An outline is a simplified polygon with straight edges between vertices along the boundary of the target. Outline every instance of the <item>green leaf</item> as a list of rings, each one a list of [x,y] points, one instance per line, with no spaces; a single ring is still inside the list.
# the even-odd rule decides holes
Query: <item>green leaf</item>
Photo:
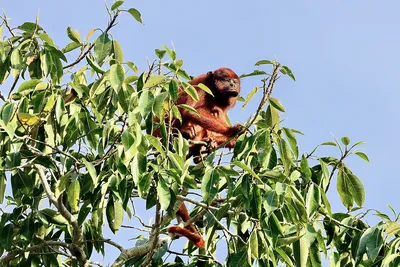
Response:
[[[197,92],[195,88],[191,85],[187,83],[185,83],[184,90],[193,100],[197,102],[198,100],[199,102],[199,97]]]
[[[182,122],[182,117],[180,112],[177,106],[173,105],[175,106],[172,106],[172,114],[173,118],[177,118],[180,122],[181,124]]]
[[[268,74],[265,71],[255,70],[253,72],[248,74],[244,74],[240,75],[240,79],[241,78],[252,76],[265,75]]]
[[[122,203],[112,198],[110,198],[108,202],[106,212],[107,218],[109,225],[110,228],[113,233],[116,233],[122,224],[124,215],[124,212],[123,208]]]
[[[179,86],[178,82],[174,79],[172,79],[169,84],[169,92],[172,97],[172,98],[175,102],[177,100],[179,95],[178,96],[179,90]]]
[[[259,180],[260,181],[262,181],[258,175],[248,166],[244,163],[239,161],[236,161],[232,162],[232,164],[237,166],[241,168],[250,174],[255,178]]]
[[[271,189],[267,190],[264,196],[263,205],[267,213],[271,213],[275,210],[279,208],[279,197],[276,191],[275,191]]]
[[[227,266],[236,267],[248,267],[250,266],[247,259],[248,259],[247,254],[247,247],[245,246],[243,246],[240,250],[234,253],[230,254],[230,259]]]
[[[147,135],[146,136],[146,137],[150,144],[160,153],[163,158],[165,158],[165,153],[161,143],[159,139],[153,136]]]
[[[11,54],[11,66],[13,69],[20,70],[22,67],[22,57],[19,49],[13,49],[13,50]]]
[[[96,170],[92,163],[87,161],[85,158],[82,158],[82,160],[85,166],[88,171],[89,174],[92,179],[93,187],[95,188],[97,187],[98,179],[97,175]]]
[[[167,210],[167,209],[171,202],[171,197],[170,188],[164,180],[165,179],[160,178],[158,181],[157,188],[157,190],[161,207],[163,210]]]
[[[397,234],[400,232],[400,224],[396,222],[388,222],[386,226],[385,231],[387,234],[389,238],[391,236]]]
[[[117,64],[113,64],[110,68],[110,81],[111,87],[116,91],[114,92],[119,92],[119,91],[121,88],[124,81],[125,75],[124,69],[122,65],[118,63]]]
[[[103,74],[104,72],[100,66],[88,56],[86,56],[86,59],[88,63],[93,69],[95,71],[98,73]]]
[[[283,130],[286,136],[292,151],[293,152],[296,159],[298,158],[298,154],[299,154],[298,150],[297,141],[295,136],[292,130],[288,128],[283,127]]]
[[[268,64],[274,64],[272,61],[268,60],[261,60],[257,62],[256,61],[255,66],[256,66]]]
[[[275,129],[279,128],[280,122],[280,118],[279,113],[276,108],[275,108],[271,105],[269,105],[265,113],[265,119],[268,126]]]
[[[138,71],[138,67],[132,62],[129,61],[127,62],[126,63],[130,69],[132,69],[136,74]]]
[[[303,155],[302,156],[302,157],[300,165],[300,170],[303,176],[306,180],[310,180],[312,175],[312,172],[309,166],[307,158]]]
[[[29,93],[35,89],[36,85],[40,83],[42,81],[38,79],[33,79],[23,82],[18,88],[18,92],[21,93],[25,92],[27,95],[28,92]],[[24,91],[28,91],[26,92]]]
[[[124,0],[120,0],[116,1],[111,7],[112,12],[113,11],[119,7],[124,3]]]
[[[270,97],[269,96],[268,100],[270,104],[278,110],[282,112],[285,112],[285,110],[283,106],[278,99]]]
[[[70,39],[74,42],[79,43],[81,43],[80,39],[80,35],[78,31],[76,30],[72,30],[71,27],[68,27],[67,30],[67,34]]]
[[[355,154],[364,160],[368,162],[370,162],[369,158],[368,157],[365,153],[361,152],[355,152]]]
[[[294,75],[289,67],[285,66],[282,66],[280,70],[281,72],[282,73],[289,76],[294,82],[296,80]]]
[[[150,76],[144,85],[143,88],[151,88],[159,84],[165,80],[165,76],[163,75],[156,75],[154,76]]]
[[[307,265],[307,261],[309,253],[309,245],[305,237],[301,237],[299,240],[294,242],[293,245],[293,251],[294,257],[296,261],[298,267],[306,267]]]
[[[351,194],[353,198],[357,205],[361,207],[364,205],[365,199],[365,192],[364,187],[362,183],[358,177],[351,173],[345,172],[344,171],[344,176],[348,181],[348,187]]]
[[[342,137],[341,140],[343,144],[347,146],[347,144],[348,146],[350,142],[350,138],[345,136],[346,137]]]
[[[112,47],[112,42],[107,33],[103,33],[97,38],[94,44],[94,50],[95,58],[97,63],[101,64],[108,55],[109,57]]]
[[[125,130],[122,135],[121,137],[123,146],[124,147],[125,157],[125,161],[128,162],[135,156],[134,149],[133,144],[134,146],[135,140],[133,136],[129,131],[130,130]]]
[[[176,59],[176,53],[175,51],[168,48],[167,46],[163,45],[162,45],[163,47],[167,52],[172,60],[173,61],[177,60]],[[177,70],[175,66],[175,68],[175,73]]]
[[[151,91],[147,90],[144,90],[140,96],[139,101],[138,107],[140,112],[143,117],[147,115],[148,113],[152,111],[152,107],[154,102],[154,96]]]
[[[79,182],[76,178],[69,186],[68,189],[68,193],[67,195],[69,204],[73,214],[77,213],[79,210],[80,191],[81,190]]]
[[[286,141],[283,139],[279,139],[278,144],[279,154],[280,152],[282,163],[283,161],[283,165],[285,172],[286,175],[289,175],[291,166],[292,164],[292,160],[293,156],[288,146]]]
[[[141,16],[140,12],[136,9],[135,8],[131,8],[128,10],[128,14],[129,13],[139,22],[143,24],[141,17]]]
[[[366,253],[369,259],[373,261],[377,258],[381,249],[383,241],[382,233],[381,230],[376,227],[374,227],[366,230],[361,236],[357,251],[357,256],[361,257]]]
[[[214,95],[210,89],[205,85],[202,83],[201,83],[197,85],[199,88],[211,95],[214,96]]]
[[[68,44],[61,50],[64,54],[65,53],[75,50],[77,48],[83,46],[80,43],[72,42]]]
[[[165,56],[166,52],[166,50],[155,49],[155,52],[157,56],[160,60]]]
[[[185,104],[181,104],[177,107],[179,107],[194,113],[200,116],[200,115],[196,109],[188,105]]]
[[[347,178],[346,180],[347,175],[344,175],[344,172],[340,170],[337,177],[337,190],[344,206],[349,210],[352,208],[354,199],[353,198],[349,188],[349,182]]]
[[[5,196],[6,184],[6,178],[5,173],[4,171],[0,171],[0,204],[2,204]]]
[[[17,113],[17,117],[19,122],[24,125],[28,126],[32,126],[36,124],[40,121],[40,117],[37,116],[32,114],[26,113]]]
[[[68,221],[58,212],[54,210],[47,208],[46,208],[39,211],[39,214],[44,216],[50,222],[63,225],[68,225]]]
[[[249,248],[253,257],[257,258],[259,257],[259,253],[258,249],[259,247],[258,240],[257,231],[252,231],[250,235],[250,244]]]
[[[251,200],[252,213],[255,218],[259,219],[261,218],[262,206],[262,200],[261,191],[259,187],[260,186],[254,185],[252,191],[252,202]]]
[[[124,61],[124,56],[122,48],[120,44],[115,40],[113,40],[112,43],[113,47],[114,59],[121,63]]]
[[[246,99],[244,104],[243,104],[242,108],[245,108],[252,98],[257,92],[261,87],[259,86],[257,86],[252,89],[252,90],[248,95]]]
[[[319,145],[323,146],[321,145],[328,146],[336,146],[338,145],[334,142],[325,142]]]
[[[1,118],[4,122],[5,125],[9,124],[8,123],[11,119],[13,115],[14,111],[14,104],[12,103],[6,103],[1,111]]]
[[[279,247],[276,247],[275,249],[282,258],[286,264],[288,264],[289,267],[293,267],[294,265],[292,261],[288,255],[287,256],[286,252]]]
[[[312,217],[310,216],[319,208],[320,204],[320,200],[319,191],[318,187],[311,183],[308,189],[306,197],[306,201],[305,206],[306,204],[306,209],[308,217]]]
[[[211,202],[214,198],[218,192],[218,183],[220,179],[219,177],[219,173],[213,169],[209,168],[207,168],[204,175],[202,179],[201,190],[203,198],[203,201],[207,203],[211,203]]]
[[[43,28],[37,24],[35,23],[30,22],[26,22],[21,25],[17,27],[18,29],[29,32],[33,32],[38,30],[43,30]]]

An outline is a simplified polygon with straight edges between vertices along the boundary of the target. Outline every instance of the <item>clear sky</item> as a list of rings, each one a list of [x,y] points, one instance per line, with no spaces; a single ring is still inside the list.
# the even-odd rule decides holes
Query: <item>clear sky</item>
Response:
[[[309,152],[319,143],[332,140],[332,134],[338,138],[347,135],[353,141],[366,141],[363,151],[370,157],[371,163],[367,163],[355,156],[346,162],[364,184],[366,191],[365,207],[378,209],[389,214],[388,203],[400,212],[397,193],[400,187],[397,166],[399,143],[400,108],[398,104],[400,93],[398,84],[400,55],[400,0],[379,1],[365,0],[340,1],[336,0],[327,1],[315,0],[270,1],[262,0],[245,1],[241,0],[195,1],[173,0],[132,1],[126,0],[123,7],[134,7],[141,12],[144,25],[140,25],[127,13],[119,17],[119,24],[110,32],[122,45],[126,59],[135,62],[143,72],[148,62],[155,59],[154,50],[164,44],[168,46],[175,45],[178,57],[184,60],[184,68],[193,76],[221,67],[230,67],[239,74],[253,72],[255,62],[262,59],[275,59],[290,67],[297,78],[296,83],[285,77],[279,80],[273,95],[281,100],[287,111],[283,125],[301,131],[306,135],[298,137],[300,152]],[[78,30],[83,38],[91,28],[105,28],[108,18],[103,1],[75,0],[64,1],[26,0],[10,1],[2,0],[1,6],[11,19],[10,24],[15,27],[26,21],[35,21],[36,14],[40,13],[39,23],[61,48],[70,42],[65,32],[68,26]],[[245,122],[254,111],[251,107],[243,111],[239,103],[230,114],[232,123]],[[329,195],[334,211],[344,211],[334,184]],[[258,83],[259,78],[242,80],[242,92],[244,96]],[[332,147],[317,155],[340,156]],[[367,220],[371,223],[377,221],[369,215]]]

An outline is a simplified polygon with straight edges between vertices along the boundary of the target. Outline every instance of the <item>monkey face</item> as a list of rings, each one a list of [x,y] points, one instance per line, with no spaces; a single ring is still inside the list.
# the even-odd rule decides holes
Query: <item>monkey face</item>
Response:
[[[219,69],[218,69],[212,73],[215,87],[216,94],[227,97],[231,98],[231,97],[235,98],[239,95],[240,91],[240,80],[238,76],[231,70],[227,68],[221,68]]]

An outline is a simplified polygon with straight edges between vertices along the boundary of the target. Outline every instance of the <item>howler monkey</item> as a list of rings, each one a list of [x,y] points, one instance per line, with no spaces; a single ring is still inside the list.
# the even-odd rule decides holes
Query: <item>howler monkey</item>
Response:
[[[240,79],[230,68],[221,68],[199,76],[188,82],[195,87],[199,98],[197,102],[190,97],[187,93],[181,90],[176,104],[186,104],[196,109],[200,115],[196,114],[185,109],[180,109],[182,120],[180,125],[178,121],[174,121],[173,126],[179,130],[184,138],[197,141],[205,141],[212,147],[219,146],[238,134],[242,127],[241,125],[229,126],[227,122],[227,111],[235,105],[238,96],[240,92]],[[204,246],[204,240],[193,225],[189,225],[184,228],[177,226],[173,226],[168,229],[169,233],[187,237],[193,244],[200,248]],[[187,209],[184,202],[176,213],[185,222],[190,219]],[[202,146],[195,145],[190,148],[188,156],[200,156]],[[198,86],[201,83],[207,86],[211,91],[213,95],[206,92]],[[234,139],[225,145],[230,148],[235,147],[236,139]]]

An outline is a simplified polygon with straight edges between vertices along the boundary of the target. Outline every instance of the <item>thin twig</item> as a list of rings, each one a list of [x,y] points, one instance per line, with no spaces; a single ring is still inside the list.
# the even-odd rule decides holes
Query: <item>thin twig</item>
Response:
[[[4,23],[6,27],[9,31],[12,36],[14,37],[15,35],[12,30],[12,29],[8,23],[8,20],[6,15],[3,9],[3,16],[2,18]]]
[[[264,89],[262,98],[255,113],[248,123],[246,124],[248,128],[249,127],[254,123],[257,117],[263,108],[271,94],[273,90],[274,86],[275,83],[278,78],[278,71],[280,67],[280,66],[279,62],[278,64],[274,65],[272,74],[269,80],[268,86],[264,86],[266,85],[265,82],[263,87]]]
[[[91,50],[94,46],[96,44],[94,43],[90,45],[86,52],[80,55],[74,62],[63,67],[63,69],[66,69],[74,66],[84,59],[86,56]],[[120,13],[119,9],[114,15],[103,34],[107,34],[109,31],[114,25],[118,16]]]
[[[13,83],[8,94],[8,99],[10,99],[13,91],[15,88],[20,77],[20,74],[18,74],[17,78],[16,76]]]
[[[0,93],[0,99],[4,101],[4,102],[8,102],[8,98],[7,100],[1,92]]]

